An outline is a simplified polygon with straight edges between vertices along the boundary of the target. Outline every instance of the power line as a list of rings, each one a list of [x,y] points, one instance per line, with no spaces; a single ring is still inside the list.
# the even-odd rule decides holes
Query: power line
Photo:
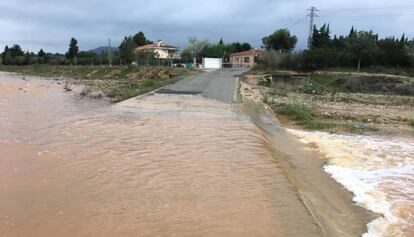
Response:
[[[394,9],[413,9],[414,7],[414,5],[409,5],[405,6],[397,6],[379,7],[371,7],[353,8],[345,8],[323,9],[324,12],[337,11],[356,11],[363,10],[361,11],[368,10],[377,10]]]
[[[409,16],[414,15],[414,13],[408,12],[401,13],[395,12],[379,14],[374,12],[375,10],[397,9],[401,9],[410,10],[414,9],[414,5],[407,5],[405,6],[395,6],[373,7],[349,8],[326,9],[322,10],[329,13],[323,17],[332,17],[332,12],[349,11],[368,11],[372,10],[373,12],[372,14],[336,14],[335,17],[341,16],[352,17],[352,16],[357,17],[369,17],[392,16]],[[295,22],[287,27],[287,30],[295,26],[304,21],[308,17],[310,18],[309,29],[308,47],[310,48],[313,34],[314,20],[315,17],[321,17],[316,13],[320,11],[315,7],[308,8],[309,14]],[[257,43],[262,41],[260,40],[255,40],[251,41],[248,41],[248,43]]]
[[[410,16],[414,15],[414,12],[398,13],[394,12],[396,13],[386,13],[380,14],[376,13],[370,14],[338,14],[332,15],[334,14],[328,14],[325,16],[323,17],[374,17],[391,16]]]
[[[307,19],[308,16],[306,16],[297,21],[287,27],[286,28],[286,29],[290,29],[294,26],[295,26],[300,23],[302,22],[306,19]],[[247,43],[261,43],[262,41],[262,39],[257,40],[247,41]]]
[[[300,23],[304,20],[307,19],[308,16],[306,16],[302,18],[296,22],[286,28],[288,29],[293,28],[291,27],[295,26]]]
[[[112,67],[112,52],[111,39],[108,39],[108,55],[109,67]]]

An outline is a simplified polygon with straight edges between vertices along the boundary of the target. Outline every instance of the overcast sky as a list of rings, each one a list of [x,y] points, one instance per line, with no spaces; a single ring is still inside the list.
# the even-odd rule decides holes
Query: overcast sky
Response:
[[[186,45],[189,37],[194,36],[200,39],[207,39],[211,42],[217,41],[222,37],[225,42],[239,41],[250,42],[254,47],[259,47],[261,38],[279,28],[289,28],[299,39],[297,48],[305,48],[309,24],[309,19],[305,17],[310,6],[318,7],[320,17],[316,19],[316,24],[329,23],[333,34],[347,34],[353,24],[359,30],[372,30],[379,33],[380,37],[395,35],[399,37],[404,33],[411,38],[414,37],[414,4],[407,0],[348,0],[344,1],[324,0],[174,0],[125,0],[119,1],[89,0],[0,0],[0,48],[17,43],[21,45],[24,50],[37,51],[42,48],[49,52],[66,52],[70,37],[77,37],[80,50],[87,50],[108,44],[106,39],[111,38],[114,46],[118,46],[123,37],[143,30],[150,40],[162,40],[167,43],[182,47]]]

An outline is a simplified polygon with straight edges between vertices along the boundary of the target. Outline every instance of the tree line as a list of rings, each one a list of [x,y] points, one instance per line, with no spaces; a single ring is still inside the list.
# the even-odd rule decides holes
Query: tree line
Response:
[[[262,39],[262,48],[267,51],[259,59],[259,66],[264,67],[293,69],[298,70],[313,70],[337,67],[355,67],[358,71],[362,67],[409,68],[414,67],[414,40],[405,36],[380,38],[374,31],[359,31],[353,27],[347,35],[332,35],[329,24],[325,24],[320,27],[314,26],[310,48],[306,50],[294,51],[297,41],[297,37],[293,35],[286,29],[280,29]],[[2,64],[11,65],[45,64],[78,65],[90,65],[109,64],[110,60],[114,65],[121,64],[129,65],[133,63],[141,65],[163,65],[154,52],[148,51],[137,51],[136,48],[153,42],[146,37],[141,31],[133,35],[125,36],[117,50],[113,50],[111,54],[104,50],[101,54],[90,51],[80,51],[76,38],[70,39],[68,50],[65,54],[57,54],[46,52],[42,49],[37,53],[23,51],[17,43],[11,47],[6,46],[1,56]],[[200,62],[203,57],[223,58],[223,62],[229,62],[231,54],[251,49],[253,47],[248,43],[237,42],[225,43],[222,38],[218,43],[211,43],[206,40],[199,40],[194,37],[189,39],[188,45],[181,53],[181,59],[173,61],[177,63],[189,63]],[[168,65],[172,62],[168,59]]]
[[[244,43],[236,42],[228,43],[224,43],[222,37],[218,43],[210,43],[206,40],[198,40],[197,38],[193,37],[189,39],[188,46],[184,49],[181,55],[181,59],[185,62],[189,63],[190,62],[201,62],[201,58],[222,58],[224,62],[230,62],[230,54],[249,50],[253,47],[249,43],[245,42]]]
[[[414,67],[414,40],[409,40],[404,34],[400,37],[396,37],[392,36],[380,39],[378,35],[372,31],[359,31],[353,27],[347,35],[332,36],[329,24],[324,24],[319,28],[314,25],[310,48],[307,50],[293,52],[297,40],[296,36],[291,36],[287,29],[281,29],[262,39],[264,47],[267,51],[259,60],[261,65],[267,67],[279,67],[291,69],[306,70],[314,70],[327,68],[344,67],[354,67],[359,71],[361,67],[410,68]]]
[[[6,46],[1,58],[2,64],[7,65],[51,64],[66,65],[96,65],[109,64],[109,60],[113,65],[130,65],[134,63],[140,65],[170,65],[173,60],[176,63],[191,63],[195,61],[200,62],[202,57],[224,58],[224,62],[228,62],[231,54],[237,52],[248,50],[252,48],[249,43],[239,43],[241,42],[225,43],[222,38],[218,43],[211,43],[206,40],[199,40],[195,38],[190,38],[188,47],[183,50],[181,54],[181,59],[167,60],[160,60],[155,52],[149,51],[136,51],[137,47],[153,43],[153,41],[149,40],[142,31],[133,35],[125,36],[122,41],[117,50],[111,50],[111,54],[106,50],[100,53],[89,51],[80,51],[77,39],[73,38],[70,39],[68,50],[65,54],[56,54],[48,53],[41,49],[37,54],[32,52],[24,52],[18,44],[14,45],[10,48]]]

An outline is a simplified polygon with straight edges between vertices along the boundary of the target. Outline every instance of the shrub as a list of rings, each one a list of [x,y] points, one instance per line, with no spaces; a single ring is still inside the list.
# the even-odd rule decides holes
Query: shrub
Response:
[[[302,69],[305,70],[316,70],[336,66],[337,63],[336,60],[338,57],[337,53],[334,49],[326,48],[321,48],[317,49],[307,50],[303,52],[303,60]]]
[[[302,52],[297,52],[299,53],[287,53],[283,54],[281,58],[280,65],[281,68],[290,69],[298,69],[302,68],[303,60],[303,56]]]
[[[292,90],[292,85],[291,85],[287,83],[281,82],[277,82],[272,85],[272,89],[270,93],[273,94],[281,96],[287,96],[289,92],[293,91]]]
[[[301,103],[300,103],[294,102],[296,103],[291,103],[285,104],[281,106],[277,109],[277,112],[293,117],[296,120],[303,122],[310,121],[313,119],[311,111],[311,109],[308,105]]]
[[[266,69],[274,69],[278,68],[280,63],[281,57],[275,50],[269,50],[265,52],[260,56],[259,55],[258,61],[259,67],[262,67]]]
[[[298,90],[303,93],[310,94],[326,94],[331,93],[336,90],[335,89],[335,84],[334,86],[335,81],[331,77],[323,75],[312,75],[311,77],[302,84],[298,86]]]
[[[154,80],[152,79],[144,79],[142,83],[143,87],[147,88],[149,87],[153,87],[155,84]]]

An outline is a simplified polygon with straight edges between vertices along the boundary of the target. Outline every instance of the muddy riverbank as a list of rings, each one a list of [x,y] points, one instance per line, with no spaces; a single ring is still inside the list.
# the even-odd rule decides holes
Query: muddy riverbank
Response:
[[[298,74],[289,74],[285,71],[284,74],[273,76],[271,84],[268,75],[254,74],[246,74],[244,78],[242,92],[255,100],[263,101],[271,107],[277,114],[282,122],[289,127],[302,127],[312,130],[321,130],[331,132],[348,132],[397,136],[414,137],[414,88],[414,79],[410,78],[399,79],[398,77],[386,76],[377,77],[364,75],[356,78],[346,75],[339,77],[317,74],[313,76]],[[294,119],[290,121],[289,117]]]
[[[293,92],[291,87],[285,88],[286,83],[277,84],[271,89],[259,84],[263,76],[247,76],[242,79],[241,93],[247,98],[255,103],[262,103],[271,118],[276,113],[283,125],[289,127],[286,131],[286,137],[293,136],[303,143],[297,147],[305,146],[305,150],[316,152],[316,159],[321,161],[320,167],[346,188],[353,193],[355,203],[360,206],[379,214],[378,218],[368,224],[368,232],[363,236],[395,236],[404,237],[413,235],[414,197],[412,190],[414,167],[414,153],[412,129],[409,119],[412,115],[412,97],[397,95],[365,94],[347,94],[343,93],[335,94],[333,100],[331,95],[322,95]],[[311,109],[303,105],[300,110],[290,110],[298,113],[299,123],[284,115],[277,114],[279,108],[293,102],[298,103],[311,105]],[[330,115],[332,127],[320,126],[311,128],[307,127],[311,122],[323,119],[326,115]],[[366,126],[373,123],[377,130],[366,130],[362,127],[353,126]],[[293,160],[289,164],[306,162],[300,159]],[[276,122],[262,121],[265,126]],[[303,173],[299,172],[295,177],[303,177]],[[313,131],[317,129],[329,132]],[[313,174],[307,181],[312,180]],[[305,126],[309,130],[302,130]],[[303,112],[303,107],[308,111]],[[359,135],[349,133],[358,133]],[[335,198],[330,200],[339,200]]]
[[[95,66],[66,66],[40,65],[18,66],[4,66],[0,66],[0,71],[16,73],[20,78],[24,79],[28,76],[34,76],[46,78],[57,81],[60,83],[64,83],[66,91],[70,91],[77,87],[83,87],[81,95],[86,97],[95,98],[107,98],[113,102],[117,102],[143,94],[167,85],[173,84],[184,78],[198,73],[198,71],[183,68],[161,67],[148,67],[142,66],[138,67],[116,66],[111,67]]]

